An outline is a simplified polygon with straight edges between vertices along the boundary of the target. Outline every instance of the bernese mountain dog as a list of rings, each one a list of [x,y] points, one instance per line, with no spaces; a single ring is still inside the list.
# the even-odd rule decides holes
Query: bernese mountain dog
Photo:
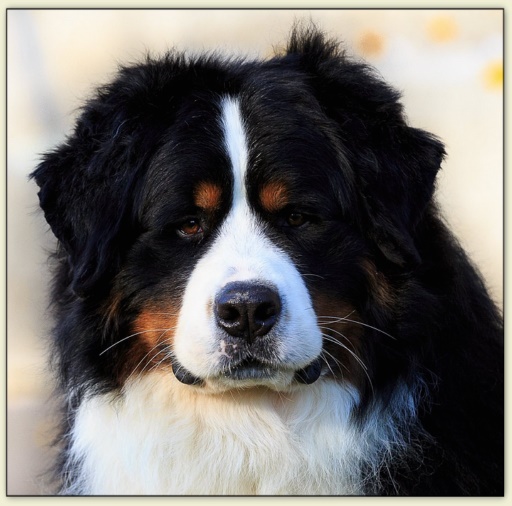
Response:
[[[58,243],[53,291],[55,322],[51,353],[63,404],[55,493],[78,495],[504,495],[503,320],[477,272],[439,214],[433,195],[436,176],[446,151],[437,137],[407,124],[399,96],[370,66],[345,54],[340,45],[313,26],[295,26],[285,50],[264,61],[225,57],[212,53],[192,56],[176,52],[120,68],[113,82],[99,88],[83,107],[72,133],[58,148],[46,154],[32,175],[40,189],[40,204]]]

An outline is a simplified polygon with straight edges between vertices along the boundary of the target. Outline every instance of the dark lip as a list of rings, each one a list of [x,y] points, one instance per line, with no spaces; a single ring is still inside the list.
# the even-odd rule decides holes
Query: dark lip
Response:
[[[220,373],[223,377],[238,381],[245,380],[261,380],[274,378],[279,372],[281,368],[268,364],[266,364],[256,359],[249,358],[241,361],[234,366],[225,369]],[[314,383],[320,377],[322,368],[322,360],[320,356],[303,368],[296,371],[294,377],[297,382],[308,385]],[[173,356],[172,365],[174,374],[177,379],[184,384],[200,386],[204,384],[204,380],[195,376],[187,370]]]
[[[321,374],[322,370],[322,358],[323,357],[319,356],[305,367],[295,372],[295,379],[300,383],[307,384],[311,384],[317,381]]]
[[[246,359],[235,366],[224,371],[223,375],[228,378],[237,380],[258,379],[271,379],[279,372],[279,368],[266,364],[254,359]],[[300,369],[295,371],[294,377],[297,382],[308,385],[317,381],[321,374],[322,368],[322,359],[320,355],[306,366]]]
[[[278,373],[278,368],[263,363],[255,359],[245,359],[238,364],[223,371],[223,376],[228,378],[237,380],[258,379],[270,379]]]
[[[172,369],[175,377],[182,383],[188,385],[193,385],[200,386],[205,382],[200,378],[195,376],[182,366],[174,356],[171,359]]]

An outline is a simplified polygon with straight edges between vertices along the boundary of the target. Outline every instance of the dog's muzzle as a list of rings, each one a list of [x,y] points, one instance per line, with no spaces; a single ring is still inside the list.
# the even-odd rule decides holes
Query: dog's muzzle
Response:
[[[272,332],[275,328],[281,315],[283,304],[277,289],[272,286],[255,282],[238,281],[228,283],[216,295],[213,305],[213,312],[217,328],[222,332],[233,351],[231,356],[221,366],[218,376],[232,380],[267,380],[277,375],[286,365],[276,364]],[[322,358],[318,357],[305,367],[295,371],[294,378],[298,383],[309,384],[313,383],[320,377],[322,366]],[[190,372],[174,357],[172,363],[174,375],[181,382],[188,385],[201,385],[205,381]]]

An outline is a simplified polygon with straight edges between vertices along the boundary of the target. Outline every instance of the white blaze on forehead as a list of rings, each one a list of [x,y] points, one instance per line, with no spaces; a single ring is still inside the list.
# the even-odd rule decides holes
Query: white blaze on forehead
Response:
[[[267,237],[264,225],[249,205],[246,188],[248,165],[248,144],[239,103],[230,97],[221,102],[221,124],[224,135],[222,140],[231,166],[233,181],[232,207],[217,232],[216,238],[196,265],[186,286],[174,341],[174,348],[178,361],[193,374],[200,377],[215,376],[221,357],[232,351],[227,349],[224,331],[217,326],[214,311],[214,301],[217,294],[228,283],[236,281],[247,281],[270,286],[277,290],[282,302],[281,316],[271,332],[273,336],[275,355],[286,368],[297,369],[304,367],[317,357],[321,350],[321,334],[318,328],[310,297],[303,280],[289,256]]]
[[[222,103],[222,124],[225,135],[224,141],[227,153],[232,166],[232,170],[234,181],[233,203],[246,198],[245,181],[248,160],[247,141],[243,124],[239,103],[231,98],[225,98]]]

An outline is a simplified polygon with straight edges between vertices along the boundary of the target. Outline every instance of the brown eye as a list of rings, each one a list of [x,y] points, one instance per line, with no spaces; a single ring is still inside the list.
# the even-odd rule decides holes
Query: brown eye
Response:
[[[288,225],[292,227],[299,227],[305,223],[306,221],[306,216],[301,213],[300,213],[293,212],[288,215],[287,220]]]
[[[179,226],[178,231],[181,235],[186,236],[193,236],[199,234],[203,232],[199,219],[188,219]]]

